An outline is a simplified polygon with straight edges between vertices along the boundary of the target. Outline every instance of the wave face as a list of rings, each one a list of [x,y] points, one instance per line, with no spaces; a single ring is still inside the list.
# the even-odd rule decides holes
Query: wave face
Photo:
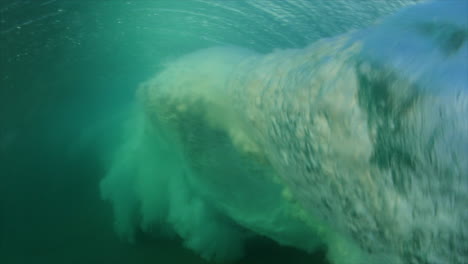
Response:
[[[245,240],[258,235],[269,237],[281,244],[312,251],[324,245],[328,248],[328,258],[333,263],[439,264],[468,262],[468,214],[466,208],[468,196],[468,23],[466,19],[467,1],[441,1],[411,6],[370,28],[320,40],[302,49],[277,50],[266,55],[235,47],[221,47],[202,50],[172,61],[152,79],[142,84],[122,143],[111,160],[109,173],[101,183],[102,195],[114,205],[117,232],[131,241],[139,230],[149,233],[164,231],[181,237],[186,245],[208,259],[224,261],[241,257]]]

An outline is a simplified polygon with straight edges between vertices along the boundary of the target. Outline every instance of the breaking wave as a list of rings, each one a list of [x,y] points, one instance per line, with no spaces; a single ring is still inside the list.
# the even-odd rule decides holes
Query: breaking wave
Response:
[[[237,47],[219,47],[198,51],[170,62],[153,78],[140,86],[135,104],[123,132],[122,143],[112,156],[107,175],[101,184],[102,196],[113,203],[117,231],[125,239],[133,240],[137,232],[181,237],[186,245],[206,258],[221,261],[242,257],[244,241],[259,235],[310,252],[326,245],[331,263],[402,263],[466,263],[468,259],[468,214],[466,208],[468,201],[468,28],[466,1],[441,1],[409,7],[369,28],[317,41],[302,49],[276,50],[265,55]]]

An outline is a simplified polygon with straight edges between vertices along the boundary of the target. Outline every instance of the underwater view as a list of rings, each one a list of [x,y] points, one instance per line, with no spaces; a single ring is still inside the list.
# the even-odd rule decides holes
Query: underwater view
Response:
[[[0,0],[0,264],[62,263],[212,264],[468,264],[468,0],[53,0]]]

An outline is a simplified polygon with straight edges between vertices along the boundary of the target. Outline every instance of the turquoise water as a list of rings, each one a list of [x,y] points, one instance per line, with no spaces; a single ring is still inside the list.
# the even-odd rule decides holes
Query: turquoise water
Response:
[[[205,0],[155,1],[44,1],[1,1],[0,12],[0,263],[312,263],[351,264],[364,263],[411,264],[467,263],[468,160],[468,0],[427,1],[263,0],[227,1]]]

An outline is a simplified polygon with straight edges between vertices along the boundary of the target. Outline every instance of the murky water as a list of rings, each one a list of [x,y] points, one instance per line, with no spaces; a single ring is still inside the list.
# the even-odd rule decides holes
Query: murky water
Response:
[[[404,0],[380,1],[245,0],[239,1],[195,0],[167,1],[4,1],[0,5],[0,263],[322,263],[343,264],[366,263],[411,264],[467,263],[468,151],[468,0],[429,1]]]

